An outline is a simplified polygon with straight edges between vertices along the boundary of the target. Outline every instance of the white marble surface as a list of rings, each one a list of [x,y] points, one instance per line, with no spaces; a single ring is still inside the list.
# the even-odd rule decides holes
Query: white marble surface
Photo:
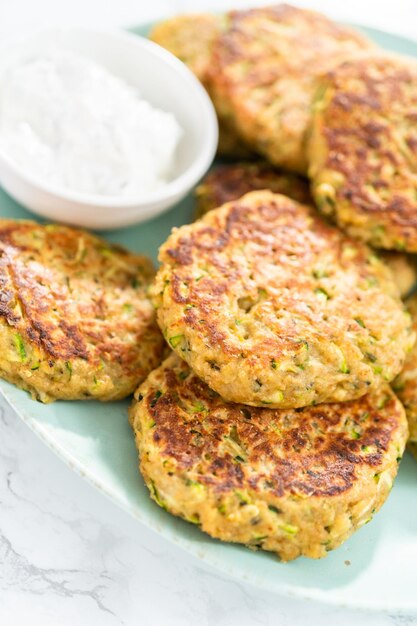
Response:
[[[75,475],[36,438],[4,402],[0,402],[0,626],[11,626],[114,626],[118,625],[163,626],[247,626],[251,625],[300,626],[307,622],[313,626],[360,626],[417,626],[417,617],[355,612],[336,609],[275,596],[225,578],[141,526]],[[204,0],[106,0],[15,0],[11,3],[0,0],[0,41],[38,27],[61,24],[79,24],[104,26],[134,24],[179,11],[198,10],[204,7],[220,9],[232,3]],[[350,0],[347,4],[328,0],[298,2],[324,10],[342,19],[364,23],[417,37],[417,0],[376,1],[372,0]],[[247,1],[233,4],[257,4]]]

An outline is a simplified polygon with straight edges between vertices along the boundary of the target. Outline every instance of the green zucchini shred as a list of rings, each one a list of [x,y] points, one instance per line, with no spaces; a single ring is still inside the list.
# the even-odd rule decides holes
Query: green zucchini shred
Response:
[[[17,351],[21,361],[24,362],[27,360],[27,355],[26,350],[23,339],[21,335],[17,333],[13,337],[15,345]]]
[[[280,509],[273,505],[268,505],[268,509],[273,512],[277,514],[281,514],[283,512]]]
[[[340,367],[340,372],[344,374],[349,374],[350,372],[350,370],[345,359],[344,358]]]
[[[112,249],[108,248],[100,248],[99,251],[101,255],[108,258],[113,256],[114,253]]]
[[[186,478],[186,486],[190,486],[200,489],[204,488],[201,482]]]
[[[71,362],[70,361],[66,361],[65,364],[65,366],[69,373],[69,380],[71,380],[73,371]]]
[[[205,405],[202,402],[198,401],[192,408],[192,412],[195,413],[204,412],[202,411],[207,411],[207,409]]]
[[[326,300],[329,300],[331,297],[328,292],[324,289],[320,287],[319,287],[314,290],[315,295],[324,296]]]
[[[293,536],[297,534],[299,529],[295,526],[290,524],[283,524],[278,527],[288,534]]]
[[[239,490],[235,489],[234,492],[239,501],[241,505],[245,505],[250,503],[251,501],[249,497]]]
[[[151,408],[153,408],[156,404],[158,400],[162,395],[162,392],[159,390],[158,389],[155,393],[154,397],[151,402],[150,405]]]
[[[163,501],[153,481],[151,480],[149,484],[149,488],[151,493],[151,495],[157,504],[162,508],[166,510],[168,510],[166,503]]]
[[[171,347],[175,349],[182,341],[184,337],[183,333],[179,335],[176,335],[169,338],[169,343],[171,346]]]

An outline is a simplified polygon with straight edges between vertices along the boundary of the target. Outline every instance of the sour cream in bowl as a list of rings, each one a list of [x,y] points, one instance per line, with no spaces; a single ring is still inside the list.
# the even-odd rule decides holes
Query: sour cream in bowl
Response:
[[[187,68],[169,53],[146,39],[122,32],[95,31],[80,29],[65,29],[43,32],[0,51],[0,182],[8,193],[30,210],[52,220],[94,229],[108,229],[126,226],[149,219],[168,209],[186,195],[208,169],[216,151],[218,133],[215,112],[205,90]]]

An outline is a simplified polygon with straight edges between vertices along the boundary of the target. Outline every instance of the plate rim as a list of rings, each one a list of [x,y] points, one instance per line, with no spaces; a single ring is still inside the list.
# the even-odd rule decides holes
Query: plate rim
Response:
[[[394,611],[399,615],[408,614],[417,614],[417,600],[399,605],[394,602],[375,601],[367,602],[354,599],[348,603],[340,598],[334,589],[330,590],[325,590],[313,587],[300,587],[293,584],[283,583],[276,585],[270,584],[269,580],[263,581],[262,585],[235,566],[224,565],[219,558],[208,551],[204,554],[195,549],[195,545],[165,525],[150,521],[144,516],[124,502],[107,486],[82,467],[82,463],[75,458],[62,446],[53,441],[46,433],[45,429],[23,409],[19,408],[11,393],[3,385],[3,380],[0,379],[0,393],[15,413],[45,445],[50,450],[70,469],[113,503],[151,531],[223,575],[245,584],[249,584],[252,588],[267,591],[273,595],[321,603],[327,606],[369,612],[389,613]],[[402,42],[407,46],[417,46],[417,39],[363,24],[347,22],[346,24],[372,35],[391,38]],[[127,30],[132,33],[142,35],[158,22],[175,16],[171,15],[154,21],[148,21],[130,25],[120,30]],[[409,55],[412,59],[417,57],[417,55]],[[24,392],[16,388],[20,394]]]

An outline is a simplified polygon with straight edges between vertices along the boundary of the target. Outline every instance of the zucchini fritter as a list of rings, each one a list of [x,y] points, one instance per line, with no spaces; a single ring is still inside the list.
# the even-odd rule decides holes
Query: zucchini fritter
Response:
[[[391,272],[367,246],[348,237],[324,221],[312,208],[268,191],[253,192],[208,213],[199,221],[175,230],[159,250],[161,265],[152,288],[158,321],[168,343],[206,383],[226,400],[258,406],[267,405],[278,408],[299,407],[315,403],[352,400],[365,394],[372,387],[393,379],[401,370],[407,352],[415,342],[409,316],[405,311]]]
[[[137,390],[129,415],[140,456],[140,468],[154,501],[170,512],[200,526],[202,530],[216,538],[274,552],[285,562],[302,555],[314,558],[322,557],[345,541],[355,530],[370,520],[389,494],[407,438],[407,424],[403,407],[386,383],[358,400],[301,409],[275,410],[226,403],[193,374],[186,363],[173,354]]]
[[[0,279],[1,289],[0,312],[0,376],[31,393],[33,398],[46,402],[56,399],[84,399],[115,400],[129,395],[162,358],[164,342],[156,323],[154,311],[147,295],[147,289],[154,276],[152,264],[147,258],[130,253],[88,233],[63,226],[49,225],[45,226],[29,221],[15,221],[2,219],[0,223]]]
[[[312,192],[321,211],[336,221],[340,228],[378,248],[393,249],[417,253],[417,62],[396,56],[366,55],[361,58],[344,62],[322,77],[319,83],[314,110],[312,132],[309,144],[309,175],[312,180]]]
[[[232,12],[227,15],[224,28],[213,46],[213,53],[209,71],[210,90],[220,117],[229,119],[240,136],[251,146],[275,165],[302,173],[306,172],[305,140],[311,115],[311,107],[316,77],[338,61],[348,58],[359,51],[374,48],[373,44],[361,35],[317,13],[283,4],[274,6]]]

